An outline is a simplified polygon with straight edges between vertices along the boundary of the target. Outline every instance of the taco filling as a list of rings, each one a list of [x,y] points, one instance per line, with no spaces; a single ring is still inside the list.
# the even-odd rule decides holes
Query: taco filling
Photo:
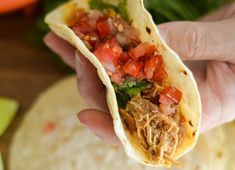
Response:
[[[81,9],[77,10],[75,21],[70,26],[74,32],[94,54],[102,64],[110,78],[113,84],[118,102],[120,114],[125,127],[134,138],[137,138],[142,148],[151,154],[151,158],[159,163],[169,164],[173,163],[177,165],[173,157],[177,147],[180,143],[183,134],[183,128],[181,122],[183,118],[178,107],[182,97],[182,92],[171,84],[168,79],[168,75],[164,67],[164,57],[158,51],[158,47],[148,42],[142,42],[140,39],[140,33],[136,28],[132,27],[126,16],[122,15],[112,8],[106,8],[104,9],[94,9],[87,11]]]

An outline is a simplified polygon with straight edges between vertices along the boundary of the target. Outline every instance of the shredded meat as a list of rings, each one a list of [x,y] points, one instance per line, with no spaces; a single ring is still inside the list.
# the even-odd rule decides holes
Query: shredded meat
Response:
[[[149,100],[150,101],[155,104],[159,104],[155,102],[159,101],[159,98],[160,92],[165,88],[163,87],[157,83],[156,82],[152,84],[144,90],[142,92],[142,97]]]
[[[157,97],[157,95],[158,95],[160,91],[164,89],[164,87],[163,87],[156,82],[152,84],[150,86],[144,90],[143,91],[143,95],[141,96],[147,99],[151,99]]]
[[[130,131],[131,132],[137,131],[136,130],[135,119],[133,118],[131,114],[130,114],[126,111],[122,109],[120,109],[121,115],[122,113],[122,118],[125,123],[125,124]]]
[[[159,107],[155,104],[151,103],[150,101],[139,96],[133,98],[127,103],[126,110],[121,112],[123,117],[125,117],[124,120],[128,120],[132,125],[132,131],[133,129],[133,122],[135,122],[136,129],[137,135],[140,140],[142,145],[152,154],[152,158],[160,163],[172,163],[177,165],[176,161],[172,159],[172,156],[175,152],[178,142],[178,135],[179,129],[177,125],[171,116],[160,113]]]

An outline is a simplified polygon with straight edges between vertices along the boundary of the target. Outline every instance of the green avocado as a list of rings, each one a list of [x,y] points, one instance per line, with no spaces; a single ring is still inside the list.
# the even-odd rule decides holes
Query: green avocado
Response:
[[[17,111],[19,106],[18,102],[12,99],[4,98],[6,97],[0,97],[0,137],[1,137],[13,119]]]

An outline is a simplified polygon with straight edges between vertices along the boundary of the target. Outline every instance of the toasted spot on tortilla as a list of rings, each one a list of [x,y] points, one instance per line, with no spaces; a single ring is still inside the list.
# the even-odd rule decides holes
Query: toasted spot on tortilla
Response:
[[[183,69],[180,69],[180,72],[184,74],[186,77],[188,75],[187,71]]]
[[[192,134],[192,136],[195,136],[196,132],[195,130]]]
[[[191,120],[188,122],[191,127],[194,127]]]
[[[146,25],[146,30],[148,34],[151,34],[151,29],[147,26]]]

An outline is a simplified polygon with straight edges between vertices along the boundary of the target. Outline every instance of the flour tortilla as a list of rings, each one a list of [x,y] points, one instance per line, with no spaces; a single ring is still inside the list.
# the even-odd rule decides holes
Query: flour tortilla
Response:
[[[182,114],[186,119],[186,123],[184,127],[186,134],[183,138],[182,144],[178,146],[174,155],[173,156],[173,160],[183,155],[195,145],[198,135],[198,129],[200,124],[201,114],[201,109],[200,98],[196,84],[192,74],[182,62],[175,52],[172,51],[162,40],[150,14],[144,9],[143,0],[127,0],[127,5],[126,7],[128,14],[133,26],[139,29],[141,33],[140,37],[143,42],[147,41],[156,44],[160,53],[164,57],[165,67],[169,76],[169,80],[172,84],[174,86],[181,90],[184,95],[180,104],[180,109]],[[127,154],[130,157],[141,163],[149,165],[160,165],[151,159],[151,154],[145,151],[138,140],[139,139],[134,139],[124,127],[119,112],[115,92],[112,86],[110,79],[102,65],[99,61],[88,49],[69,27],[69,23],[74,16],[75,12],[78,8],[89,9],[89,5],[88,0],[74,0],[61,6],[48,15],[45,20],[53,32],[54,32],[59,36],[67,41],[75,47],[86,57],[90,60],[90,61],[97,69],[98,74],[101,80],[106,87],[107,91],[107,102],[113,119],[115,132],[124,147]],[[113,4],[118,1],[112,1]]]
[[[90,131],[79,122],[75,114],[82,109],[87,108],[77,91],[76,81],[76,77],[70,77],[53,86],[46,91],[37,99],[32,107],[28,112],[18,130],[14,136],[10,149],[9,170],[96,170],[118,170],[122,169],[133,170],[162,170],[165,168],[157,168],[145,166],[130,159],[126,156],[124,150],[120,147],[113,147],[103,143]],[[200,136],[197,144],[193,150],[185,156],[179,159],[181,166],[180,170],[234,170],[235,165],[234,160],[235,149],[234,145],[235,139],[233,138],[235,131],[235,123],[231,123],[208,132],[204,135]],[[43,132],[44,126],[49,122],[55,123],[55,130],[48,134]],[[172,168],[169,170],[175,170],[178,168]]]

